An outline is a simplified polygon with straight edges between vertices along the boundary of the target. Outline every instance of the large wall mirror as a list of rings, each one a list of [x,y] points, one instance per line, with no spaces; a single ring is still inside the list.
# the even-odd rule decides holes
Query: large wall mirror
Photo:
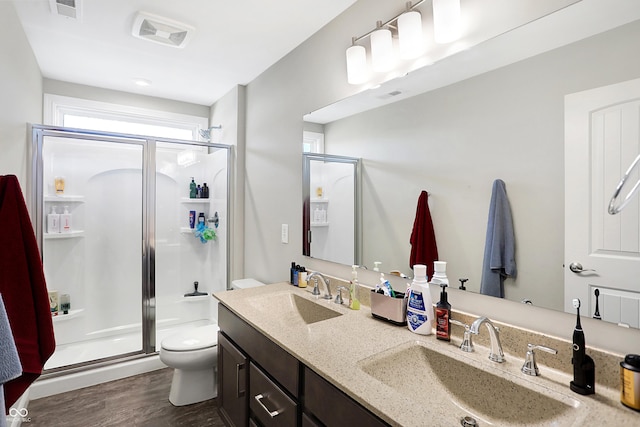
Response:
[[[381,271],[399,270],[411,277],[409,240],[416,212],[416,206],[421,190],[428,191],[440,259],[448,262],[447,273],[453,287],[459,278],[467,278],[466,289],[479,293],[492,184],[495,179],[504,180],[513,218],[516,243],[517,277],[505,280],[505,298],[557,310],[570,311],[572,297],[581,297],[584,315],[596,315],[596,302],[604,319],[637,328],[640,323],[640,284],[618,285],[623,280],[607,280],[598,272],[572,272],[568,265],[577,260],[565,253],[567,224],[576,221],[574,196],[588,184],[564,188],[576,159],[565,145],[566,117],[572,95],[640,78],[640,58],[637,54],[637,42],[640,38],[640,4],[629,0],[614,4],[584,0],[427,67],[308,115],[303,119],[323,128],[326,153],[362,158],[362,265],[368,268],[381,261]],[[620,250],[636,260],[635,269],[640,261],[638,204],[620,221],[636,225],[632,245]],[[564,287],[568,276],[585,279],[584,291]],[[578,143],[587,160],[594,157],[589,135]],[[592,248],[597,258],[617,257],[613,250]],[[608,298],[596,297],[594,289],[610,290]],[[605,213],[608,200],[593,209]],[[639,116],[637,101],[628,114]],[[587,235],[598,233],[595,228],[583,231]],[[582,259],[585,269],[597,269]],[[624,273],[624,280],[640,276]],[[395,92],[402,100],[392,103]],[[619,232],[627,235],[634,227]],[[624,158],[619,168],[627,168]],[[602,122],[607,124],[607,110]],[[638,152],[628,154],[632,160]],[[357,104],[360,110],[349,110]]]

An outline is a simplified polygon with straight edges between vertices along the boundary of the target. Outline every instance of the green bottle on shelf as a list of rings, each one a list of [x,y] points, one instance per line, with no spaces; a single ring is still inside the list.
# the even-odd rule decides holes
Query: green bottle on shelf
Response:
[[[197,186],[194,180],[194,177],[191,177],[190,190],[189,197],[192,198],[196,198],[197,196]]]

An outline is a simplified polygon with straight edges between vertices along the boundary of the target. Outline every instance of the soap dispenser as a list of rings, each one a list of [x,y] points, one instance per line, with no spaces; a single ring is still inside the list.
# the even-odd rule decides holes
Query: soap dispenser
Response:
[[[446,291],[447,284],[443,283],[440,284],[441,288],[440,300],[436,306],[436,338],[440,340],[450,341],[450,327],[449,322],[451,310],[451,306],[448,302],[448,297]]]
[[[589,395],[595,393],[595,365],[593,359],[585,353],[585,340],[584,333],[581,326],[579,309],[581,304],[579,299],[573,299],[573,306],[577,311],[577,322],[573,334],[573,355],[572,360],[574,375],[574,379],[570,383],[570,389],[575,392],[582,395]]]
[[[352,269],[350,285],[349,290],[349,308],[356,310],[360,310],[360,303],[357,297],[358,289],[358,276],[357,271],[358,265],[352,265]]]

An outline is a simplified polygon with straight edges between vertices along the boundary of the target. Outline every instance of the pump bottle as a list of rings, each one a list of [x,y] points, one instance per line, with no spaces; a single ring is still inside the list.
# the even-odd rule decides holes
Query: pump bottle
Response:
[[[427,266],[418,264],[413,266],[414,274],[414,278],[408,291],[407,316],[407,325],[409,330],[415,333],[423,335],[431,335],[434,322],[434,313],[432,300],[427,279]]]

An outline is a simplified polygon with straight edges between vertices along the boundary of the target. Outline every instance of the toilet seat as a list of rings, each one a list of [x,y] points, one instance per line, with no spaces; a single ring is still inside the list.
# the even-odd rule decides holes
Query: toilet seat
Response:
[[[204,349],[217,346],[217,334],[220,328],[216,325],[207,325],[198,327],[182,332],[171,335],[161,341],[161,345],[162,349],[170,351],[191,351]]]

